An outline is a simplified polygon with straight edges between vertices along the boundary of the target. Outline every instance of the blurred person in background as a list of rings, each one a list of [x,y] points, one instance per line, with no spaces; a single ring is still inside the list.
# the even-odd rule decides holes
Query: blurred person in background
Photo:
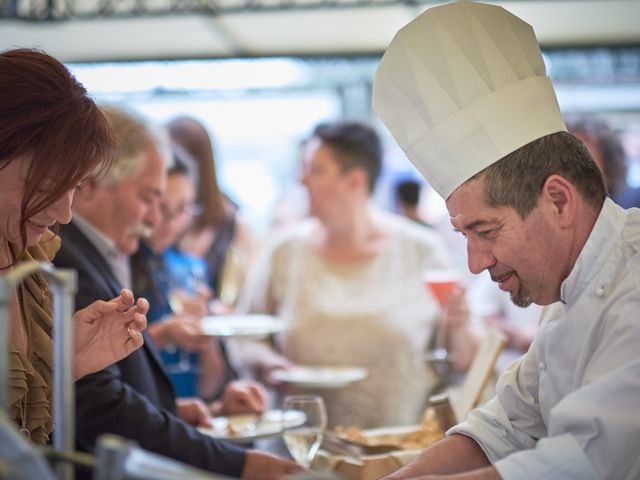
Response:
[[[586,146],[603,173],[609,196],[617,203],[626,208],[639,205],[631,205],[635,190],[630,188],[626,181],[628,166],[623,145],[619,136],[604,119],[593,115],[582,114],[569,116],[566,119],[567,129]]]
[[[134,292],[144,292],[150,302],[150,309],[147,315],[150,324],[148,332],[155,344],[161,351],[163,361],[178,397],[196,396],[198,392],[198,376],[194,371],[200,352],[208,352],[214,344],[213,339],[204,335],[200,325],[200,319],[208,314],[209,289],[201,283],[201,275],[195,275],[190,272],[206,269],[203,259],[175,252],[172,245],[180,234],[190,224],[194,208],[195,189],[186,165],[174,153],[173,164],[168,168],[166,187],[160,200],[160,218],[148,237],[141,239],[140,247],[131,257],[132,280]],[[179,255],[187,265],[177,276],[169,269],[165,257]],[[219,372],[212,374],[217,377]]]
[[[199,397],[208,402],[207,406],[212,415],[225,415],[243,413],[263,413],[267,405],[266,390],[258,383],[239,380],[230,366],[217,338],[204,335],[200,324],[201,318],[207,315],[210,293],[206,286],[200,284],[202,277],[192,275],[193,269],[206,270],[203,258],[183,258],[190,255],[178,251],[172,246],[181,233],[188,227],[192,219],[195,205],[195,189],[192,176],[187,166],[187,158],[174,154],[173,163],[167,171],[167,185],[160,201],[161,219],[148,237],[142,241],[139,249],[131,258],[134,293],[143,293],[150,303],[148,332],[161,354],[163,362],[174,386],[176,397]],[[178,299],[170,299],[177,288],[182,292]],[[172,271],[171,263],[179,263],[179,271]],[[191,267],[184,269],[185,264]]]
[[[627,181],[632,188],[640,188],[640,121],[636,120],[632,120],[624,125],[620,133],[622,143],[624,148],[628,166]]]
[[[256,247],[255,240],[249,227],[239,214],[237,206],[222,192],[218,183],[212,141],[206,129],[198,120],[186,117],[179,117],[169,122],[167,126],[172,142],[180,147],[197,162],[197,175],[196,201],[202,211],[194,219],[190,227],[179,240],[178,245],[179,250],[205,259],[208,271],[207,283],[212,290],[215,298],[220,300],[216,307],[222,311],[233,308],[246,270],[254,255]]]
[[[0,184],[0,276],[5,276],[23,262],[50,262],[61,244],[55,233],[56,225],[69,223],[72,214],[71,207],[76,190],[86,177],[108,169],[115,153],[112,135],[105,117],[81,85],[60,62],[43,52],[25,48],[0,52]],[[25,436],[37,444],[49,443],[52,430],[52,378],[53,374],[52,307],[46,278],[40,271],[26,276],[15,289],[9,304],[8,339],[0,339],[9,342],[8,384],[9,416]],[[148,306],[143,298],[135,302],[130,290],[117,290],[103,301],[89,303],[74,315],[73,379],[78,379],[118,361],[141,346],[144,341],[141,332],[146,326],[145,314]]]
[[[276,339],[277,349],[259,343],[235,342],[233,352],[258,376],[269,383],[273,370],[297,364],[315,366],[353,366],[367,368],[368,378],[340,389],[319,391],[326,403],[330,425],[356,425],[364,428],[417,423],[423,414],[429,393],[440,382],[435,370],[424,361],[427,344],[438,321],[446,322],[448,335],[446,340],[456,370],[465,370],[476,352],[477,338],[469,319],[462,291],[452,296],[446,319],[442,319],[438,304],[422,282],[424,270],[450,266],[446,248],[434,233],[399,216],[384,212],[372,205],[371,197],[382,166],[381,145],[376,132],[366,124],[347,121],[319,125],[306,145],[302,180],[309,193],[311,217],[281,233],[262,252],[245,286],[238,307],[239,311],[274,314],[287,321],[288,329]]]
[[[627,208],[636,207],[640,207],[640,123],[630,123],[625,126],[620,134],[620,138],[624,149],[628,167],[627,174],[628,189],[620,194],[618,200],[621,206]]]
[[[112,433],[137,442],[142,448],[208,471],[246,479],[278,477],[300,468],[291,462],[222,442],[199,432],[195,427],[211,425],[211,414],[200,399],[177,399],[153,341],[148,336],[143,348],[113,366],[85,377],[76,384],[76,443],[81,450],[92,452],[98,438],[105,433]],[[122,109],[105,107],[105,111],[116,140],[118,156],[104,178],[87,180],[77,194],[74,222],[61,228],[62,247],[55,261],[56,266],[77,269],[79,289],[76,294],[76,305],[83,306],[101,298],[109,298],[123,286],[132,284],[129,257],[138,249],[140,239],[149,235],[160,220],[160,200],[166,184],[166,161],[169,157],[168,146],[136,116]]]
[[[308,138],[298,142],[294,162],[294,167],[287,176],[287,180],[278,197],[274,205],[272,212],[272,216],[269,228],[268,236],[272,236],[293,224],[298,222],[308,217],[308,195],[306,190],[300,182],[300,167],[305,148]]]
[[[422,185],[419,181],[409,178],[405,178],[397,181],[394,187],[394,197],[397,211],[401,215],[423,226],[430,226],[421,216],[419,212],[419,207],[421,195]]]

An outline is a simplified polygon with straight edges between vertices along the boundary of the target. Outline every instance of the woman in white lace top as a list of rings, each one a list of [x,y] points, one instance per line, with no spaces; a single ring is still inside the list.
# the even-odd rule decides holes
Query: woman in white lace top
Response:
[[[424,360],[426,347],[440,313],[436,300],[427,292],[421,279],[425,269],[450,267],[447,249],[433,231],[377,209],[369,201],[381,168],[381,148],[376,132],[361,123],[341,122],[319,126],[305,148],[303,182],[309,193],[311,218],[284,232],[265,248],[250,277],[240,301],[240,310],[275,314],[288,321],[287,331],[276,338],[277,351],[258,343],[236,345],[235,354],[268,382],[272,369],[294,364],[321,366],[358,366],[368,369],[368,378],[341,389],[317,391],[326,401],[330,425],[357,425],[364,428],[415,423],[423,413],[429,392],[438,382],[437,374]],[[454,369],[466,369],[475,351],[477,340],[468,319],[462,294],[453,297],[448,317],[448,348],[457,355]]]

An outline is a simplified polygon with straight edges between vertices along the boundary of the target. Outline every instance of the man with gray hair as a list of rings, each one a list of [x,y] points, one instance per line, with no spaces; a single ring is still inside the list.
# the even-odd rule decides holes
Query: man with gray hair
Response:
[[[145,336],[145,346],[124,360],[106,369],[84,378],[76,384],[76,441],[81,450],[92,452],[99,435],[113,433],[135,441],[143,448],[205,470],[241,478],[276,478],[299,469],[294,463],[255,451],[246,452],[240,448],[214,439],[199,432],[196,427],[207,423],[208,417],[203,403],[198,400],[176,400],[170,381],[163,368],[159,354],[150,338]],[[165,146],[142,121],[131,114],[115,108],[104,108],[117,144],[118,156],[112,168],[104,177],[87,181],[76,194],[74,221],[61,228],[62,247],[55,260],[56,267],[77,269],[78,273],[77,307],[82,308],[96,300],[110,298],[123,287],[130,287],[129,256],[138,249],[140,238],[147,235],[159,220],[159,201],[165,185]]]
[[[640,306],[640,209],[624,210],[608,198],[602,175],[585,146],[566,130],[532,27],[502,8],[473,2],[455,2],[428,10],[398,32],[379,64],[374,87],[374,108],[410,159],[446,201],[452,225],[466,237],[469,269],[475,274],[487,269],[501,290],[508,291],[514,304],[523,307],[533,303],[544,306],[537,335],[527,353],[507,367],[496,386],[496,397],[472,412],[441,441],[426,449],[418,458],[387,478],[454,479],[640,479],[640,330],[637,317]]]

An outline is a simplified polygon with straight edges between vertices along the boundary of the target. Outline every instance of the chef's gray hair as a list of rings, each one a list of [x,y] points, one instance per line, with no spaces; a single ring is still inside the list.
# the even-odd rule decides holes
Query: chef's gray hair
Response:
[[[485,197],[488,204],[493,207],[507,206],[514,209],[522,219],[526,218],[536,206],[545,181],[550,175],[557,174],[565,178],[574,185],[585,201],[595,209],[600,209],[607,194],[603,176],[588,150],[576,137],[566,132],[558,132],[538,139],[518,149],[481,171],[465,183],[482,178],[485,183]]]

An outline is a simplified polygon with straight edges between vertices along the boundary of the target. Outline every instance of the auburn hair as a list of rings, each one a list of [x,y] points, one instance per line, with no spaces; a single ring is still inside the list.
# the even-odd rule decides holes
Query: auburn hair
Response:
[[[14,49],[0,53],[0,171],[13,161],[30,161],[21,204],[21,215],[19,227],[23,248],[26,248],[26,223],[29,218],[46,208],[88,176],[102,173],[108,169],[115,155],[115,148],[110,128],[104,115],[82,86],[62,63],[44,52],[31,49]]]

